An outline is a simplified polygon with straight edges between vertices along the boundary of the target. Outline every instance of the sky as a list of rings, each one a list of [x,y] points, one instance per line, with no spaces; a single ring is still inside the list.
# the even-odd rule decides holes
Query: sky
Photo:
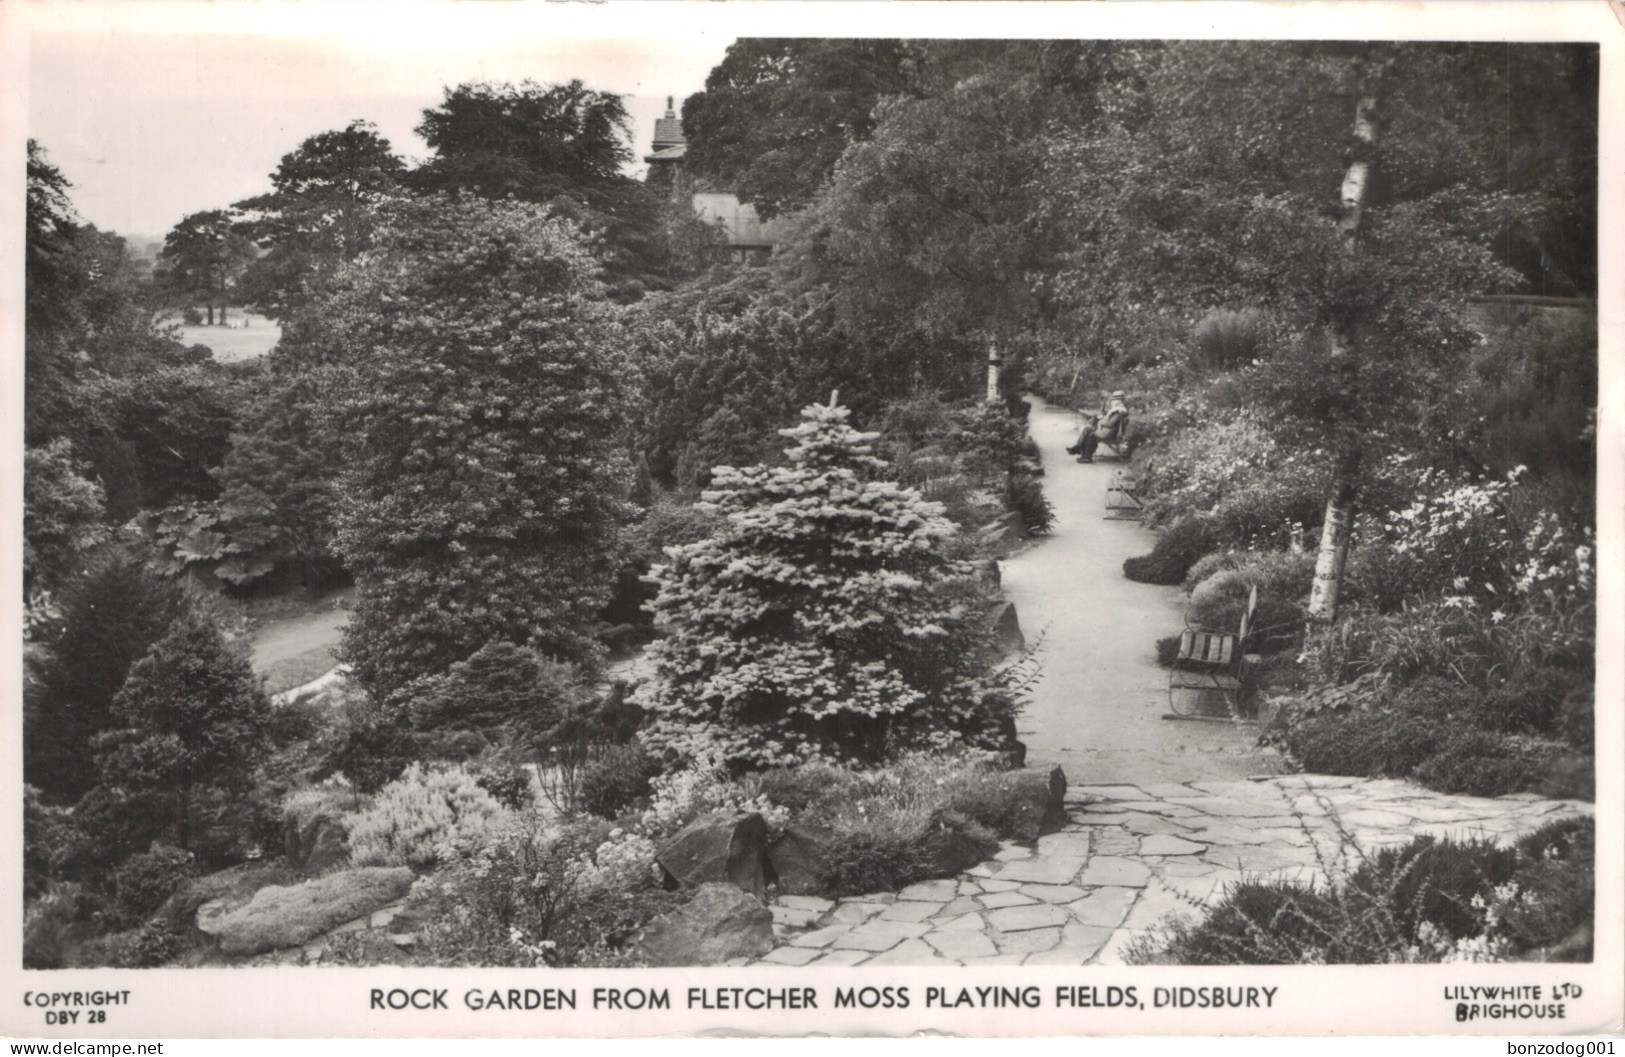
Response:
[[[633,121],[633,148],[640,161],[669,94],[680,100],[703,87],[706,74],[722,57],[731,37],[561,40],[538,35],[455,39],[422,34],[313,36],[229,33],[146,33],[82,31],[34,33],[29,45],[27,132],[45,147],[49,158],[73,183],[71,197],[82,220],[127,236],[160,238],[187,213],[222,207],[264,191],[280,159],[308,136],[366,118],[409,160],[427,155],[427,147],[413,131],[424,109],[440,103],[444,87],[475,80],[553,83],[578,78],[591,88],[623,94]]]

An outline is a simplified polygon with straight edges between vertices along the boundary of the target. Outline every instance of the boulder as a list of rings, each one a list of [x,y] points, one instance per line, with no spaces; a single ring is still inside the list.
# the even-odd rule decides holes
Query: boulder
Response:
[[[1004,601],[990,605],[987,612],[986,621],[988,628],[992,631],[998,648],[1005,653],[1017,652],[1025,648],[1025,638],[1020,626],[1015,603]]]
[[[999,842],[979,827],[972,828],[963,818],[953,814],[939,811],[932,818],[921,851],[928,868],[930,878],[946,878],[953,877],[993,857],[999,849]]]
[[[1067,783],[1062,769],[1057,765],[1046,773],[1038,769],[1009,772],[1019,794],[1015,809],[1013,838],[1024,841],[1034,841],[1041,836],[1060,831],[1066,824],[1068,818],[1064,804]]]
[[[213,902],[200,907],[196,918],[199,929],[217,938],[221,952],[233,955],[248,955],[300,945],[340,925],[368,914],[403,897],[413,882],[412,870],[404,867],[367,867],[336,872],[292,886],[271,886],[260,889],[246,904],[223,914]]]
[[[1026,539],[1026,531],[1019,513],[1011,511],[988,523],[977,530],[977,535],[983,542],[1017,542]]]
[[[759,900],[730,883],[707,882],[699,885],[692,899],[685,905],[656,919],[647,926],[635,949],[635,957],[653,966],[701,966],[718,965],[735,959],[761,957],[775,946],[772,914]]]
[[[766,853],[769,872],[781,895],[821,895],[824,874],[831,838],[829,831],[820,827],[798,825],[789,829],[767,847]]]
[[[326,804],[314,803],[289,807],[284,814],[284,861],[289,868],[308,875],[319,874],[347,862],[349,857],[348,832],[342,812]]]
[[[761,815],[722,810],[702,816],[683,828],[658,850],[656,860],[676,886],[691,888],[711,882],[725,882],[765,899],[767,826]]]
[[[998,589],[1001,585],[1002,572],[998,562],[993,559],[980,559],[972,563],[972,567],[975,578],[978,583],[991,589]]]
[[[256,892],[267,886],[291,883],[297,878],[281,864],[260,862],[244,864],[211,874],[185,880],[148,920],[172,931],[183,932],[191,928],[203,906],[213,903],[220,912],[233,910],[248,902]]]

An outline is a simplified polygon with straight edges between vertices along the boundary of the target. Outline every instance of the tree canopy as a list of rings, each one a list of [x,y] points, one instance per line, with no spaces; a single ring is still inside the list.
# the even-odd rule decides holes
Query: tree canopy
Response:
[[[361,680],[382,699],[419,676],[438,674],[494,639],[530,644],[555,657],[590,658],[595,620],[614,578],[611,554],[627,482],[623,455],[614,443],[622,377],[616,334],[601,305],[593,260],[575,225],[536,205],[429,196],[391,205],[373,251],[340,273],[332,293],[317,303],[300,338],[315,348],[341,351],[354,376],[342,395],[349,467],[342,480],[337,548],[358,581],[358,598],[344,647]]]
[[[233,208],[241,213],[240,228],[265,251],[249,268],[241,283],[245,299],[273,318],[285,319],[310,301],[340,264],[352,260],[370,244],[376,208],[382,202],[401,193],[406,165],[370,122],[354,120],[346,128],[312,135],[283,157],[271,177],[272,192],[237,202]]]

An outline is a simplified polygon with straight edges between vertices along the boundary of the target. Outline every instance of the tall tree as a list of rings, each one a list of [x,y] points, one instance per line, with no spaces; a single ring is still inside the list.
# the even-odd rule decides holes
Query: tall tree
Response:
[[[474,83],[447,90],[441,106],[424,111],[424,119],[417,129],[435,155],[411,173],[413,186],[432,192],[466,191],[490,199],[550,204],[592,236],[612,296],[633,301],[647,289],[668,286],[672,265],[660,195],[621,172],[632,159],[629,119],[620,96],[590,89],[578,81],[546,86],[527,81],[518,85]]]
[[[734,191],[768,217],[799,208],[810,202],[847,146],[867,138],[875,123],[871,112],[881,98],[913,89],[918,49],[907,41],[885,40],[745,39],[730,45],[722,61],[708,75],[704,91],[686,99],[682,117],[689,146],[684,159],[685,171],[700,184]]]
[[[92,738],[112,725],[112,703],[131,667],[165,634],[184,604],[176,585],[154,578],[135,560],[116,554],[103,554],[82,575],[69,582],[62,594],[63,624],[61,634],[50,645],[38,682],[25,696],[24,748],[26,780],[54,802],[73,802],[96,782]]]
[[[159,256],[155,277],[165,296],[177,307],[205,306],[209,325],[215,323],[215,309],[220,309],[220,322],[225,323],[227,306],[236,299],[238,282],[255,256],[253,244],[239,229],[235,218],[226,210],[211,210],[187,215],[166,235],[164,247]]]
[[[344,481],[337,547],[358,581],[358,598],[344,648],[360,679],[382,699],[419,676],[438,674],[494,639],[534,645],[547,654],[575,659],[593,656],[595,619],[614,581],[613,547],[628,478],[617,445],[620,383],[625,366],[594,276],[594,263],[574,226],[534,205],[431,196],[392,205],[374,250],[341,274],[333,292],[309,312],[306,337],[314,347],[345,350],[357,376],[342,413],[355,441]]]
[[[241,284],[245,301],[273,318],[284,321],[311,301],[341,264],[353,260],[370,244],[378,204],[401,193],[406,165],[371,123],[357,119],[341,130],[326,131],[305,139],[296,150],[284,155],[271,177],[272,192],[235,203],[233,208],[242,214],[241,229],[265,251],[248,269]]]

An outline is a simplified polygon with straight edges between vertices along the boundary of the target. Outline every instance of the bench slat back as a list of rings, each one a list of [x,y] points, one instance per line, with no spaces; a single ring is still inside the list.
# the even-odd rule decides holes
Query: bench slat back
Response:
[[[1233,662],[1238,642],[1237,636],[1225,633],[1208,632],[1195,629],[1187,629],[1181,636],[1179,656],[1180,661],[1219,667],[1229,667]]]

